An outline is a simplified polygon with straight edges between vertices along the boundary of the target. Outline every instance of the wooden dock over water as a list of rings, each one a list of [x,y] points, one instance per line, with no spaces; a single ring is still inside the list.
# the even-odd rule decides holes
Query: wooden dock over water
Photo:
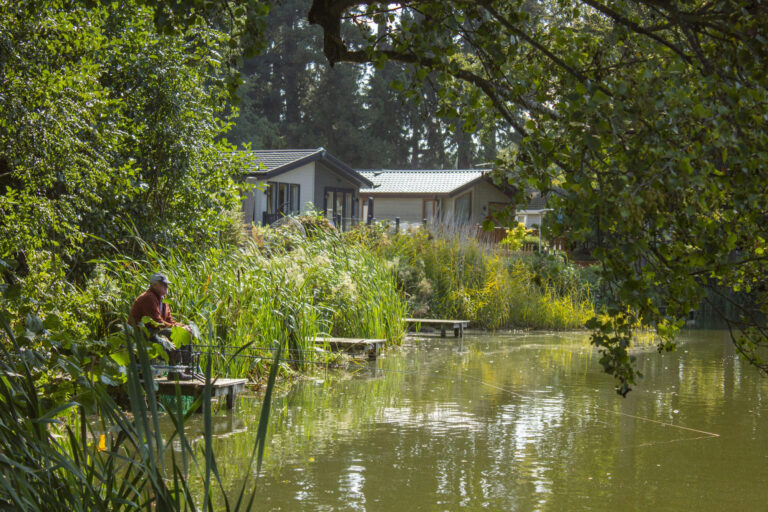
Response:
[[[420,324],[418,325],[426,325],[440,329],[441,337],[446,337],[446,330],[452,327],[455,337],[463,337],[464,330],[467,326],[469,322],[468,320],[437,319],[406,318],[402,320],[410,325]]]
[[[220,378],[211,382],[211,398],[225,396],[227,409],[233,408],[236,395],[245,389],[247,379],[234,379]],[[205,385],[202,381],[194,380],[182,380],[178,381],[180,394],[183,396],[191,396],[196,399],[203,394]],[[176,396],[176,386],[177,382],[174,378],[170,380],[166,377],[154,378],[154,380],[158,387],[157,394]],[[201,407],[198,411],[202,411]]]
[[[330,337],[328,338],[317,338],[314,340],[317,345],[327,345],[333,350],[347,352],[357,352],[367,354],[369,359],[374,360],[378,357],[382,349],[386,342],[386,339],[345,338],[340,338]]]

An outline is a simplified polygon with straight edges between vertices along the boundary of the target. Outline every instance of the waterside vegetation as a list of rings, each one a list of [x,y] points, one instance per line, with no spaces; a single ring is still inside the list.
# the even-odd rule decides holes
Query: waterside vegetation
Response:
[[[386,259],[387,263],[395,272],[398,283],[407,298],[409,315],[428,318],[458,318],[470,320],[472,327],[481,329],[524,328],[561,330],[581,328],[594,313],[594,299],[597,287],[594,271],[569,264],[559,255],[521,254],[479,242],[468,229],[454,228],[427,230],[419,228],[394,234],[384,223],[378,226],[361,228],[349,238],[361,237],[372,250]]]

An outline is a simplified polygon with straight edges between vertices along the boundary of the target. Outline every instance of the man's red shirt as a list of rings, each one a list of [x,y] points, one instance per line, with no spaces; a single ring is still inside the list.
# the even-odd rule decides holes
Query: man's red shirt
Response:
[[[143,293],[135,300],[130,313],[135,324],[139,323],[144,316],[149,317],[159,325],[163,327],[169,327],[181,325],[174,321],[171,315],[170,309],[168,305],[163,303],[160,297],[150,288]]]

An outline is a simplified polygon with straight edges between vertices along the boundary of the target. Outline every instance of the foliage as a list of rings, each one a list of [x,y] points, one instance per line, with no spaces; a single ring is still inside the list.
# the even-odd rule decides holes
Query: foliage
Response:
[[[0,321],[9,345],[0,344],[0,448],[4,454],[0,459],[0,502],[6,509],[33,510],[89,511],[94,510],[212,510],[211,492],[223,487],[211,447],[213,441],[210,403],[211,385],[210,367],[206,372],[204,396],[195,403],[194,408],[202,407],[204,416],[202,451],[185,435],[184,424],[191,411],[185,415],[180,409],[164,411],[157,408],[154,387],[142,385],[139,374],[150,374],[149,358],[141,334],[128,328],[120,334],[130,353],[126,389],[131,415],[124,412],[113,400],[102,385],[77,372],[68,375],[75,380],[77,393],[68,401],[53,404],[36,389],[33,372],[27,361],[18,368],[9,366],[8,361],[19,360],[7,348],[23,353],[8,325],[5,312],[0,311]],[[258,433],[249,463],[249,469],[256,463],[257,475],[261,464],[269,414],[268,401],[274,382],[274,374],[269,382]],[[248,494],[247,477],[236,503],[225,502],[225,510],[250,510],[254,503],[255,489]],[[58,371],[66,374],[83,363],[74,356],[60,357]],[[202,496],[195,494],[188,485],[197,477],[203,477]],[[171,425],[171,430],[160,428],[161,420]]]
[[[211,244],[228,244],[238,239],[242,221],[229,212],[239,206],[239,189],[234,180],[244,155],[231,152],[232,147],[216,140],[228,125],[218,119],[227,96],[227,59],[234,54],[230,44],[241,22],[224,17],[202,18],[201,11],[190,17],[162,18],[166,4],[141,0],[107,3],[26,0],[0,3],[0,230],[0,290],[5,308],[24,344],[24,355],[35,361],[31,372],[54,402],[72,394],[74,383],[58,375],[58,357],[77,357],[88,364],[91,377],[111,385],[125,380],[125,361],[113,358],[122,340],[114,335],[127,303],[120,302],[121,284],[95,265],[103,257],[140,254],[147,243],[164,245],[182,252]]]
[[[361,228],[347,236],[362,240],[384,256],[397,274],[397,280],[407,297],[409,314],[418,317],[469,319],[476,328],[493,329],[517,327],[555,329],[570,329],[582,327],[593,311],[589,285],[575,280],[567,283],[539,276],[534,265],[521,257],[512,257],[492,247],[482,245],[473,238],[454,233],[434,236],[423,228],[392,235],[381,225]]]
[[[129,252],[135,231],[145,240],[166,245],[207,243],[228,228],[229,218],[221,213],[238,205],[240,193],[232,178],[242,166],[243,154],[231,154],[229,145],[215,141],[228,126],[217,118],[227,97],[227,59],[232,23],[190,22],[157,30],[155,15],[159,13],[140,0],[97,4],[25,0],[4,3],[0,12],[0,66],[0,258],[16,264],[18,270],[45,271],[34,266],[48,257],[71,279],[81,279],[88,273],[90,259],[120,251]]]
[[[767,272],[766,169],[768,98],[766,4],[747,0],[729,0],[658,3],[644,0],[551,0],[541,3],[487,0],[478,2],[410,2],[393,11],[388,4],[373,2],[328,2],[316,0],[308,14],[309,21],[324,27],[324,51],[331,63],[394,61],[409,65],[415,78],[438,74],[441,94],[462,105],[465,125],[476,125],[483,115],[515,130],[515,143],[500,154],[496,179],[516,185],[526,182],[543,191],[559,185],[564,196],[558,230],[579,242],[595,235],[598,242],[593,254],[601,263],[605,285],[604,311],[593,320],[594,341],[604,353],[605,369],[618,378],[618,392],[626,394],[636,377],[623,353],[630,340],[616,324],[659,328],[665,335],[658,349],[669,349],[683,318],[711,291],[726,297],[746,290],[751,296],[734,315],[718,310],[733,332],[733,339],[751,362],[768,372],[763,356],[768,344],[764,323]],[[352,14],[368,43],[353,46],[338,37],[338,18]],[[386,18],[388,32],[373,34],[371,24]],[[416,22],[401,12],[419,12],[424,18]],[[625,322],[628,307],[636,318]],[[468,87],[479,94],[461,93]]]
[[[507,229],[505,237],[500,241],[500,245],[507,248],[512,251],[518,251],[522,248],[524,243],[528,240],[528,236],[534,231],[526,229],[525,224],[519,222],[514,226]]]

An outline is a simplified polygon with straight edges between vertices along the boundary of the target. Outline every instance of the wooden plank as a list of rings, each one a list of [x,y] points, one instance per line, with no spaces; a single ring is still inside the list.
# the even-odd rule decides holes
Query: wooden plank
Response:
[[[462,324],[466,325],[470,322],[468,320],[452,319],[426,319],[410,318],[406,318],[402,321],[409,323],[437,324]]]
[[[336,350],[345,351],[354,351],[367,352],[369,359],[374,359],[378,356],[387,339],[346,338],[330,338],[315,338],[314,342],[318,345],[327,345]]]
[[[422,324],[432,326],[438,326],[440,329],[441,337],[446,337],[446,330],[449,328],[453,328],[455,337],[463,337],[463,332],[469,322],[468,320],[440,319],[429,319],[407,318],[402,320],[407,323],[416,324]]]
[[[377,339],[355,338],[315,338],[315,344],[322,344],[327,343],[331,345],[352,347],[368,345],[374,343],[382,344],[386,343],[386,339]]]
[[[221,378],[211,382],[211,398],[225,396],[227,400],[227,408],[230,409],[234,406],[234,399],[239,392],[243,391],[248,381],[247,379],[227,379]],[[203,393],[205,383],[195,380],[187,380],[185,381],[178,381],[180,395],[197,397]],[[157,393],[165,395],[176,395],[176,380],[164,377],[155,379],[158,389]]]

